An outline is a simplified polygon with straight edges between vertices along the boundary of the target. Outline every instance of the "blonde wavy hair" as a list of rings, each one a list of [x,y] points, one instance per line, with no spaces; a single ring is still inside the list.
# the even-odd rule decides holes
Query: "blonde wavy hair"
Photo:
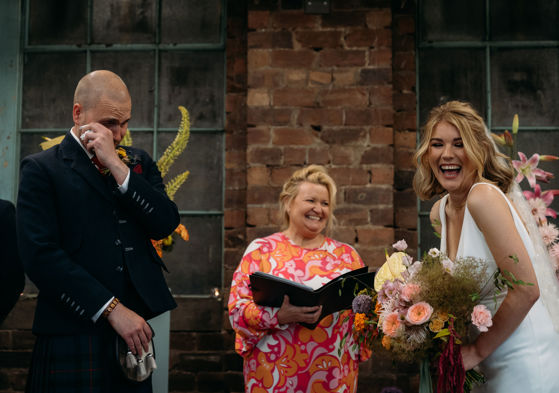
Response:
[[[299,191],[299,187],[301,183],[306,182],[325,186],[329,194],[329,208],[330,212],[326,226],[326,232],[330,233],[334,225],[335,219],[333,212],[335,208],[337,187],[334,181],[323,166],[317,165],[310,165],[294,172],[288,180],[284,184],[279,197],[280,217],[282,224],[282,230],[288,228],[290,223],[290,218],[287,209],[291,202],[297,195]]]
[[[413,181],[413,187],[417,195],[424,200],[428,199],[445,191],[436,178],[429,165],[428,156],[430,141],[435,128],[441,122],[447,122],[456,128],[460,133],[466,154],[476,167],[477,177],[476,181],[481,180],[486,180],[495,184],[505,193],[509,192],[514,176],[514,171],[509,157],[499,152],[482,118],[469,103],[457,101],[450,101],[431,110],[428,120],[423,128],[421,142],[415,154],[416,170]]]

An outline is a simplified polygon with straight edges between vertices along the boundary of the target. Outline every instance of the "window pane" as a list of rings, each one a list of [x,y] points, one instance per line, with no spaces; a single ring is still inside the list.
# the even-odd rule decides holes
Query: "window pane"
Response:
[[[145,151],[154,159],[153,150],[153,132],[131,131],[132,145],[134,147],[141,149]]]
[[[485,0],[458,1],[438,0],[425,0],[420,2],[423,19],[421,25],[421,39],[424,41],[447,41],[482,40],[485,35]]]
[[[73,125],[72,116],[73,95],[78,82],[85,73],[86,66],[84,53],[64,53],[54,54],[30,53],[25,56],[23,79],[22,108],[22,128],[57,128],[68,129]]]
[[[523,0],[490,0],[491,9],[492,40],[555,40],[559,39],[558,18],[558,8],[556,0],[533,0],[529,1]]]
[[[419,52],[419,77],[420,123],[424,124],[429,112],[433,107],[445,102],[456,99],[470,102],[480,113],[484,118],[486,113],[486,93],[484,49],[424,49]]]
[[[155,0],[95,0],[93,3],[93,14],[92,37],[93,43],[103,43],[107,44],[122,43],[151,43],[155,42]]]
[[[155,58],[153,52],[112,52],[94,52],[92,55],[92,69],[108,69],[118,74],[124,81],[128,87],[132,98],[132,127],[153,127],[154,98],[155,86],[154,76],[155,72]]]
[[[29,44],[33,45],[42,44],[84,44],[87,40],[87,8],[88,0],[58,0],[55,5],[51,2],[43,0],[30,0],[29,7]]]
[[[180,239],[175,241],[172,251],[168,253],[164,252],[163,259],[170,273],[165,277],[172,293],[176,295],[199,294],[210,294],[210,290],[215,287],[221,287],[222,233],[222,217],[207,216],[205,217],[183,217],[181,221],[188,231],[190,238],[187,243]]]
[[[164,179],[166,183],[180,173],[186,170],[190,171],[188,178],[176,194],[174,199],[180,210],[222,210],[223,156],[223,134],[217,133],[192,133],[188,144],[182,155],[177,159]],[[169,144],[174,140],[176,133],[163,132],[158,135],[158,157],[160,157]],[[178,110],[175,116],[176,124],[181,119]]]
[[[522,125],[529,126],[548,126],[557,125],[559,121],[559,113],[556,108],[556,101],[559,96],[558,63],[559,50],[552,48],[538,48],[534,49],[500,49],[492,51],[491,62],[492,94],[493,122],[491,126],[511,126],[513,115],[518,114]]]
[[[42,151],[40,143],[46,140],[42,137],[54,138],[64,134],[64,132],[50,133],[45,132],[43,133],[25,133],[21,134],[20,149],[20,160],[22,160],[29,155]],[[70,129],[71,125],[69,125],[67,131]]]
[[[160,112],[159,127],[175,127],[177,123],[177,105],[183,105],[189,110],[192,126],[198,128],[223,128],[224,104],[224,54],[220,51],[211,51],[207,52],[165,52],[161,54],[160,91]]]
[[[162,43],[219,43],[221,34],[222,0],[163,0],[161,6],[162,7],[161,14],[161,31]]]

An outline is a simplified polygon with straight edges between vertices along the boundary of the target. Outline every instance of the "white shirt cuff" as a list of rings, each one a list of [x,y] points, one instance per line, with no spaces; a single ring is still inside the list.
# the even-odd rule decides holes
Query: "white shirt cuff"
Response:
[[[114,299],[114,295],[108,302],[103,305],[99,311],[91,318],[94,323],[95,323],[104,311]]]
[[[121,185],[118,185],[118,189],[122,194],[126,193],[126,192],[128,188],[130,176],[130,169],[128,169],[128,171],[127,175],[125,179]]]

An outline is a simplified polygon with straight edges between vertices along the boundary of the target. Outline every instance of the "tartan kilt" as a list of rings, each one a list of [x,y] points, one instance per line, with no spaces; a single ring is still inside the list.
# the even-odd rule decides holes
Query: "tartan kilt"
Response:
[[[116,355],[116,334],[112,331],[110,334],[92,335],[53,336],[43,335],[38,336],[33,350],[31,366],[29,371],[26,389],[26,393],[152,393],[151,377],[142,382],[135,382],[127,380],[123,375],[118,365]]]

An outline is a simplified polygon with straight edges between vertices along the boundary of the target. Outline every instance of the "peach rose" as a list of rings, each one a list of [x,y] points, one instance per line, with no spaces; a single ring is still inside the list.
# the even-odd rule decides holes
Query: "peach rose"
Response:
[[[385,317],[382,324],[382,329],[385,335],[392,337],[396,337],[401,327],[401,323],[400,318],[397,312],[392,312]]]
[[[490,312],[484,304],[475,306],[471,315],[472,323],[478,328],[480,332],[484,332],[488,331],[488,327],[492,327],[492,317]]]
[[[407,312],[406,317],[405,316],[406,321],[413,325],[421,325],[429,320],[433,312],[433,308],[426,302],[418,302],[410,307]]]
[[[418,284],[412,283],[407,283],[403,288],[401,294],[403,300],[407,301],[411,301],[413,297],[419,293],[421,288]]]

